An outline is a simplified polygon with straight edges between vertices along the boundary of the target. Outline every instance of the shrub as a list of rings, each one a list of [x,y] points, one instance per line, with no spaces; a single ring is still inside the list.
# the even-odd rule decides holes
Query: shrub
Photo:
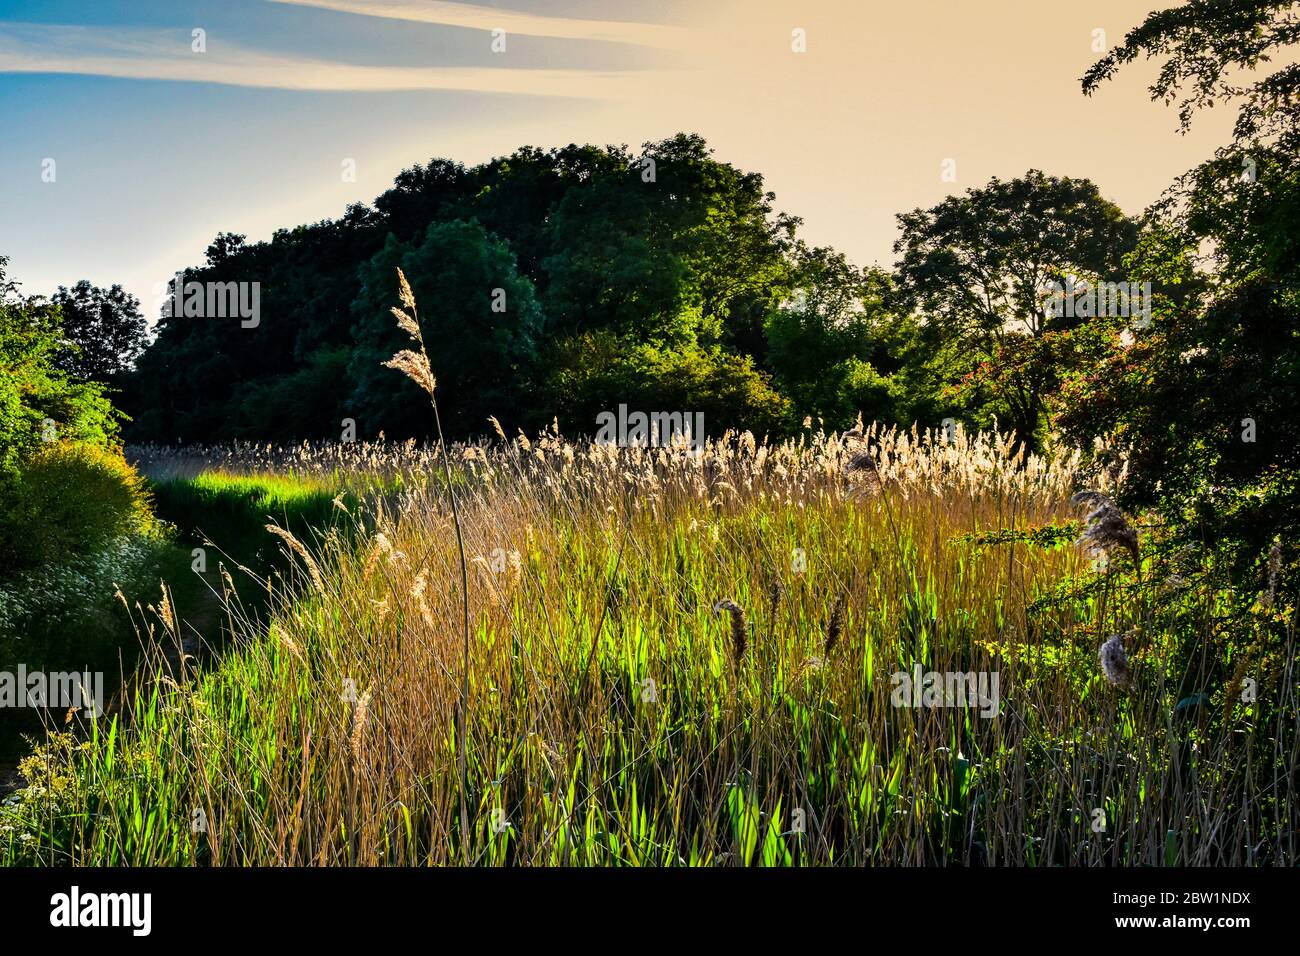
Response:
[[[581,433],[593,432],[597,414],[625,403],[633,410],[683,410],[705,414],[706,433],[716,436],[728,428],[747,428],[757,434],[777,434],[792,416],[790,401],[775,390],[769,375],[754,367],[751,359],[728,353],[719,348],[690,343],[673,348],[662,348],[603,330],[572,336],[557,343],[548,359],[553,369],[546,386],[550,402],[564,428]]]
[[[125,461],[120,450],[103,448],[83,443],[60,442],[38,449],[20,468],[17,475],[0,494],[0,543],[12,559],[9,571],[72,561],[92,555],[116,538],[147,531],[152,523],[148,497],[142,477]]]

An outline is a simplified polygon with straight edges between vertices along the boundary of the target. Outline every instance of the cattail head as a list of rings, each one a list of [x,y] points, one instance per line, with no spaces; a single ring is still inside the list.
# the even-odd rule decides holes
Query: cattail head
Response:
[[[841,592],[838,596],[833,607],[827,626],[824,642],[824,654],[828,657],[841,638],[844,629],[846,601],[845,593]]]
[[[864,449],[851,456],[846,467],[848,472],[865,472],[873,475],[878,473],[875,458],[870,449]]]
[[[1122,643],[1122,635],[1114,634],[1105,642],[1101,646],[1099,653],[1099,662],[1103,673],[1110,683],[1121,688],[1129,687],[1131,677],[1127,653]]]
[[[855,441],[861,441],[865,433],[862,413],[859,410],[854,426],[843,434],[845,438]]]
[[[733,664],[738,667],[745,653],[747,647],[748,629],[747,619],[744,610],[737,603],[729,599],[724,599],[717,602],[713,608],[715,614],[725,610],[730,614],[731,622],[731,629]]]
[[[876,458],[870,447],[859,446],[858,450],[851,452],[845,468],[846,473],[859,477],[864,481],[860,488],[866,494],[876,494],[883,490],[884,484],[877,463]]]
[[[784,594],[784,588],[779,579],[773,575],[769,588],[768,595],[770,611],[774,615]]]

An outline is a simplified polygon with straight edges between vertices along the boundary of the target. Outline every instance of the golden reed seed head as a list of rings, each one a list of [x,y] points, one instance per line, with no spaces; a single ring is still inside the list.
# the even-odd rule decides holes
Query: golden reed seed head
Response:
[[[402,303],[407,309],[415,309],[416,305],[415,299],[411,288],[401,268],[397,266],[396,271],[399,283],[399,296]]]
[[[177,621],[172,607],[168,591],[165,586],[162,589],[162,594],[158,610],[158,613],[167,631],[172,634],[178,634]]]
[[[325,589],[319,566],[303,544],[288,530],[273,524],[267,524],[265,528],[284,542],[294,554],[300,558],[306,567],[313,584],[319,593],[324,593]]]
[[[353,725],[349,742],[353,761],[359,761],[364,743],[364,734],[372,692],[372,688],[367,688],[358,700],[353,713]]]
[[[403,310],[393,307],[390,310],[397,320],[398,326],[409,335],[412,340],[419,341],[421,337],[420,329],[412,317]]]
[[[392,368],[405,374],[430,395],[434,394],[436,386],[436,381],[431,370],[427,357],[423,352],[419,353],[404,349],[399,351],[387,362],[382,363],[384,367]]]

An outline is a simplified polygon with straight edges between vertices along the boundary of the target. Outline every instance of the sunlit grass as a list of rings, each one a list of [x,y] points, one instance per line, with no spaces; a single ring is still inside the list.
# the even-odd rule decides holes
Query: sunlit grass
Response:
[[[231,608],[238,642],[202,672],[145,683],[129,712],[91,728],[83,747],[57,742],[26,769],[38,785],[0,821],[0,851],[7,860],[118,864],[294,864],[738,865],[755,864],[1175,864],[1295,862],[1292,790],[1270,782],[1296,769],[1294,718],[1262,724],[1258,708],[1235,706],[1220,725],[1174,712],[1187,667],[1170,653],[1180,635],[1155,627],[1123,561],[1095,572],[1071,544],[1069,494],[1077,480],[1071,456],[1025,462],[988,436],[947,445],[930,437],[870,432],[861,443],[820,435],[773,449],[742,435],[705,449],[622,449],[568,443],[553,435],[455,451],[471,577],[472,643],[468,716],[468,832],[461,831],[456,729],[460,690],[460,574],[446,500],[439,487],[338,507],[327,487],[213,475],[210,486],[230,494],[255,493],[259,511],[321,495],[345,524],[319,525],[308,552],[321,571],[318,585],[295,558],[292,586],[272,585],[269,634]],[[920,664],[925,671],[996,673],[1001,710],[894,707],[892,675]],[[1133,631],[1134,690],[1122,694],[1100,676],[1095,653],[1105,634]],[[725,598],[745,610],[747,641],[739,658],[729,616],[713,610]],[[844,464],[861,447],[871,447],[876,470],[854,479]],[[840,637],[827,649],[831,618],[842,601]],[[1280,706],[1267,712],[1294,714],[1293,682]]]

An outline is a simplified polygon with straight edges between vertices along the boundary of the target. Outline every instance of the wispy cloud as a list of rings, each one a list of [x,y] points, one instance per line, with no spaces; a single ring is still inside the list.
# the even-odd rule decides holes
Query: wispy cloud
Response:
[[[683,28],[638,22],[590,20],[547,16],[444,0],[269,0],[275,3],[319,8],[358,15],[484,30],[503,29],[509,34],[613,42],[672,49],[686,47],[692,34]]]
[[[355,65],[311,58],[271,54],[221,42],[200,53],[192,52],[189,33],[0,22],[0,73],[58,73],[311,91],[377,91],[443,90],[609,100],[632,95],[651,80],[652,74],[622,71],[472,67],[419,67]]]

